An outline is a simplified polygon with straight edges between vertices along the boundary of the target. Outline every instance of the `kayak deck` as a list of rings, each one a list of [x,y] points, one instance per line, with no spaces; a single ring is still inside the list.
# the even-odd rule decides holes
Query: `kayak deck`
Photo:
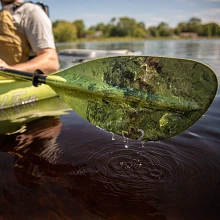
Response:
[[[0,109],[5,109],[21,105],[27,105],[28,103],[32,103],[41,100],[57,96],[57,95],[50,87],[46,85],[42,85],[39,87],[33,87],[32,82],[14,79],[6,78],[2,76],[0,76]]]

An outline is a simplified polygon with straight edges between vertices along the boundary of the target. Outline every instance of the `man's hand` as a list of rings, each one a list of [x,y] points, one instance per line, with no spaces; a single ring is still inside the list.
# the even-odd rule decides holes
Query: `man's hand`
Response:
[[[10,66],[1,59],[0,60],[0,68],[10,68]]]
[[[0,69],[3,68],[10,68],[10,66],[1,59],[0,60]],[[0,72],[0,76],[2,76],[6,78],[11,78],[11,76],[7,76],[6,74],[1,74]]]

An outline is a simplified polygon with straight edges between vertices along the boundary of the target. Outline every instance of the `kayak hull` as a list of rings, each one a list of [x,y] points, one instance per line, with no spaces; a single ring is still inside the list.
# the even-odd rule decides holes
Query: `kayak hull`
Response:
[[[5,109],[17,106],[23,105],[27,105],[30,103],[36,102],[38,101],[57,96],[57,95],[50,87],[46,85],[42,85],[39,87],[33,87],[32,82],[21,80],[17,80],[0,76],[0,109]]]
[[[55,117],[67,114],[71,110],[70,108],[60,97],[56,96],[56,97],[49,98],[41,100],[24,105],[20,105],[9,108],[4,109],[0,109],[0,124],[1,122],[0,130],[0,134],[3,134],[20,133],[25,129],[25,125],[32,121],[35,121],[43,117]]]

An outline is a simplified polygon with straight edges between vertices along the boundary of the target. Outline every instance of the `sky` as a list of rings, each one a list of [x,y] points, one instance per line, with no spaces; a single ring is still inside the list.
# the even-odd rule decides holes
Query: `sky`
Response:
[[[72,22],[79,19],[84,21],[87,28],[102,22],[106,24],[109,23],[112,18],[118,18],[126,16],[126,17],[133,18],[138,22],[144,22],[147,28],[151,26],[157,26],[161,22],[169,23],[170,27],[174,27],[181,22],[188,22],[193,17],[200,18],[204,24],[210,22],[214,22],[220,25],[220,0],[59,0],[43,0],[43,2],[49,6],[51,21],[60,20],[66,20]]]

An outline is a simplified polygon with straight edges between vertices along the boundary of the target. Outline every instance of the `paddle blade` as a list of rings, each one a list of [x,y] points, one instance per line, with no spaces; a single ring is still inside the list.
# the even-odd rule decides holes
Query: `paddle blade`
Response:
[[[144,141],[153,140],[160,140],[174,136],[182,132],[198,120],[206,111],[214,99],[217,89],[217,79],[213,71],[207,66],[201,63],[191,60],[161,57],[137,56],[125,56],[123,57],[110,57],[89,61],[72,67],[53,75],[48,76],[46,82],[49,85],[63,98],[65,102],[79,114],[90,122],[105,130],[134,139],[140,138]]]

